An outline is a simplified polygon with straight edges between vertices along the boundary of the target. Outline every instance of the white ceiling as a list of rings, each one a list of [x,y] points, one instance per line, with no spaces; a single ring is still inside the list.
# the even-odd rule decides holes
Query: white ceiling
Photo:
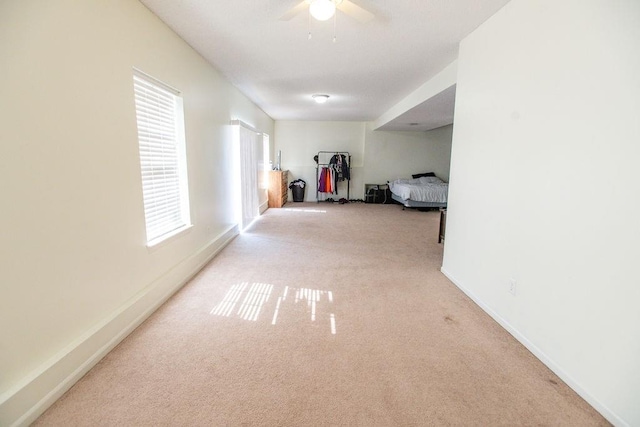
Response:
[[[374,121],[456,59],[459,42],[509,1],[501,0],[350,0],[356,4],[374,13],[377,17],[368,23],[361,23],[339,11],[337,15],[336,30],[337,42],[333,42],[333,20],[322,22],[309,19],[308,13],[303,12],[286,22],[278,19],[300,0],[139,0],[144,4],[213,65],[247,96],[275,120]],[[425,130],[452,123],[455,86],[394,119],[382,128],[391,130]],[[315,104],[310,96],[315,93],[330,94],[330,100],[324,105]],[[313,37],[308,39],[309,30]]]

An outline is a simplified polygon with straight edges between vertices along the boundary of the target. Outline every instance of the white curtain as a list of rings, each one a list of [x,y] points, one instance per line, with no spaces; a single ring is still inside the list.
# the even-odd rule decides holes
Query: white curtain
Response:
[[[260,141],[256,132],[248,129],[240,125],[239,130],[240,170],[241,200],[241,221],[240,228],[244,229],[248,226],[258,217],[259,213],[258,182],[258,171],[259,167],[258,156],[258,147]]]

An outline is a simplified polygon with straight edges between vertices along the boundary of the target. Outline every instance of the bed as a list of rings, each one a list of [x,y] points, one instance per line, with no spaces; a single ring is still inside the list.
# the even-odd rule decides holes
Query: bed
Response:
[[[438,208],[447,206],[448,184],[435,176],[419,176],[421,177],[410,179],[398,179],[389,183],[389,187],[392,194],[392,198],[401,204],[405,207],[420,208]]]

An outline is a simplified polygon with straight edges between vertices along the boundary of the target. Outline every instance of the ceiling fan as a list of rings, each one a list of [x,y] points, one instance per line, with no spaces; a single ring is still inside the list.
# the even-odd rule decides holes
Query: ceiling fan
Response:
[[[340,11],[362,23],[368,22],[374,19],[375,15],[367,10],[355,4],[349,0],[303,0],[280,17],[280,20],[287,21],[291,19],[308,8],[311,16],[318,20],[322,21],[327,20],[334,16],[336,9]]]

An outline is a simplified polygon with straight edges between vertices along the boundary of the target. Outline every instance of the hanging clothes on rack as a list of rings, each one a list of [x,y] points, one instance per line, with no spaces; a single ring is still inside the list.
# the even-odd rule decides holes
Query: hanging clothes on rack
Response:
[[[327,168],[322,167],[320,170],[320,176],[318,182],[318,186],[317,191],[322,193],[326,192],[326,176]]]
[[[316,199],[318,203],[323,200],[320,196],[321,192],[326,197],[325,201],[334,201],[333,198],[326,196],[328,194],[333,194],[337,195],[346,188],[346,198],[343,199],[348,201],[350,192],[350,168],[351,156],[348,152],[324,151],[320,151],[313,157],[316,164],[316,178],[317,182],[316,189]],[[339,191],[339,184],[342,189]],[[346,181],[346,185],[341,183]]]
[[[332,156],[329,162],[330,166],[335,170],[337,175],[336,179],[339,181],[350,180],[350,169],[348,161],[346,155],[337,153],[333,156]]]
[[[320,175],[318,183],[318,192],[327,193],[332,193],[337,192],[337,187],[335,184],[336,180],[335,179],[335,171],[330,167],[323,167],[320,171]]]

